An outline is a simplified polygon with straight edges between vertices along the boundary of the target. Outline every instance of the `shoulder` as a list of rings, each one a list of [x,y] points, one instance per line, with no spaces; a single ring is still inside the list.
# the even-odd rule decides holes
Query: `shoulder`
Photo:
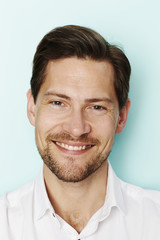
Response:
[[[133,210],[135,205],[138,208],[145,213],[151,214],[155,213],[155,215],[159,215],[160,218],[160,191],[144,189],[138,186],[133,185],[120,180],[121,184],[121,188],[124,199],[124,200],[126,203],[126,205],[133,206]]]
[[[160,203],[160,191],[155,190],[145,189],[141,187],[131,184],[125,182],[121,180],[120,179],[122,191],[134,198],[144,199],[147,198],[145,199],[150,199],[157,202],[158,203]]]
[[[9,192],[5,194],[0,197],[0,212],[5,209],[10,209],[15,208],[21,205],[23,203],[24,199],[25,201],[29,199],[32,194],[34,186],[34,181],[32,181],[28,183],[13,191]]]
[[[12,234],[13,239],[21,239],[21,231],[23,226],[24,218],[24,211],[28,211],[28,210],[27,206],[32,202],[34,185],[34,181],[28,183],[14,191],[6,193],[1,197],[0,198],[0,239],[11,239],[10,237]],[[17,230],[17,225],[19,230],[18,232]]]

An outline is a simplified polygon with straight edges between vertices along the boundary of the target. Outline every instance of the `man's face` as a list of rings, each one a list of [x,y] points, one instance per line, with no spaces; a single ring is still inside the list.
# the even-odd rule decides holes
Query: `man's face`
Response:
[[[114,72],[111,65],[104,61],[100,62],[91,60],[86,60],[74,58],[68,58],[48,62],[46,78],[38,93],[36,104],[34,105],[33,98],[29,92],[28,99],[29,111],[28,115],[31,122],[35,127],[36,141],[38,149],[42,157],[44,162],[51,171],[60,179],[67,182],[76,182],[81,181],[103,166],[111,150],[113,143],[115,132],[120,132],[119,128],[120,116],[117,99],[114,88],[113,81]]]

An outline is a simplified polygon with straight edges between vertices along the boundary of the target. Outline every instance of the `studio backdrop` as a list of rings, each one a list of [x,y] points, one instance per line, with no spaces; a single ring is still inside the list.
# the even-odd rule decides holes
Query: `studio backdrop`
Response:
[[[128,0],[101,0],[97,1],[91,0],[48,0],[44,1],[34,0],[30,0],[26,1],[18,0],[13,1],[9,0],[4,1],[0,0],[0,65],[1,69],[0,78],[0,187],[0,195],[7,191],[13,190],[37,176],[42,166],[42,161],[37,151],[34,137],[34,129],[29,123],[26,112],[26,103],[27,105],[26,93],[30,86],[30,81],[32,69],[32,61],[37,45],[41,39],[47,32],[56,27],[70,24],[81,25],[92,28],[104,36],[106,40],[121,47],[129,59],[132,67],[132,71],[129,96],[132,102],[127,124],[122,134],[116,136],[114,146],[109,159],[117,175],[122,179],[133,184],[148,188],[160,190],[160,98],[160,16],[159,12],[160,4],[158,0],[136,0],[132,1]]]

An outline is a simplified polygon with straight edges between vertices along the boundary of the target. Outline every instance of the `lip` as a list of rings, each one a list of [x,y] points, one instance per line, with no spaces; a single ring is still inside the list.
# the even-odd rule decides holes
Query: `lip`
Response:
[[[66,144],[70,146],[79,146],[77,147],[81,146],[85,146],[92,145],[92,146],[95,144],[91,143],[78,142],[66,141],[55,141],[53,140],[54,143],[57,143],[55,142]]]
[[[80,142],[70,142],[72,141],[66,142],[56,141],[52,141],[58,149],[67,154],[75,155],[79,155],[84,153],[88,151],[92,148],[94,147],[94,145],[89,143],[90,144],[86,143],[88,144]],[[73,150],[72,148],[77,148],[75,147],[79,148],[78,150],[76,149]],[[70,147],[71,149],[68,148]],[[81,146],[81,150],[80,148]],[[84,148],[85,146],[85,150]]]

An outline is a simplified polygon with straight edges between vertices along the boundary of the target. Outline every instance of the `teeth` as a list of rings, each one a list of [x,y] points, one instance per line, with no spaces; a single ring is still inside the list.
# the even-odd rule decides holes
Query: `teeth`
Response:
[[[60,146],[61,146],[61,147],[66,149],[69,150],[75,151],[80,150],[78,151],[83,150],[87,148],[92,146],[91,145],[89,146],[83,145],[85,146],[73,146],[58,142],[55,143]]]

